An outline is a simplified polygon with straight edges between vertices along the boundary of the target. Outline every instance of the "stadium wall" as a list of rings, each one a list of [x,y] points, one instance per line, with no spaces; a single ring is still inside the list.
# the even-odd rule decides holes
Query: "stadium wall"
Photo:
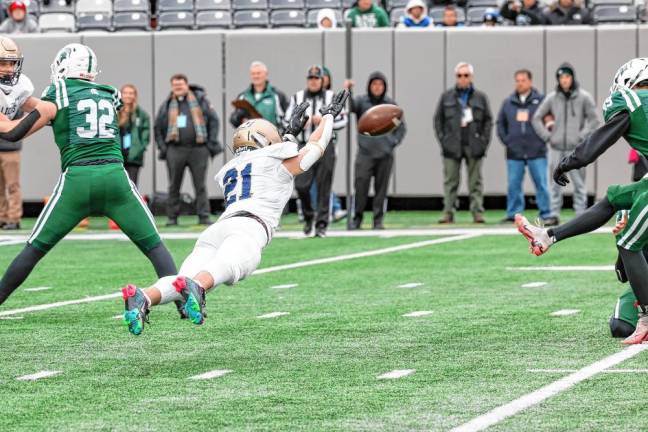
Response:
[[[607,95],[612,76],[620,64],[635,56],[648,54],[648,26],[621,25],[595,27],[529,28],[473,28],[420,30],[390,29],[354,31],[352,58],[353,75],[357,92],[364,92],[367,75],[374,70],[382,70],[389,79],[389,93],[404,108],[409,131],[405,141],[398,150],[390,196],[442,196],[442,163],[433,128],[433,114],[440,94],[454,82],[453,68],[458,61],[467,61],[475,65],[475,86],[488,93],[494,118],[503,100],[513,89],[513,71],[527,67],[533,72],[535,87],[546,93],[555,87],[554,71],[561,62],[570,61],[583,88],[593,94],[599,106]],[[340,88],[345,74],[345,35],[343,30],[323,32],[316,30],[276,30],[130,33],[99,33],[15,36],[25,55],[24,72],[33,80],[37,94],[48,84],[50,63],[58,49],[69,42],[83,42],[94,48],[99,58],[100,82],[118,86],[132,82],[139,90],[140,104],[152,114],[168,94],[170,76],[177,72],[187,73],[191,82],[205,86],[221,120],[221,140],[226,143],[233,132],[228,120],[231,111],[230,102],[248,83],[248,65],[255,59],[268,64],[272,83],[289,95],[305,86],[305,71],[310,64],[323,63],[332,70],[334,88]],[[60,172],[58,152],[48,128],[28,139],[24,146],[21,176],[25,201],[39,201],[50,192]],[[627,147],[620,146],[605,154],[597,164],[588,169],[588,192],[600,196],[609,184],[629,181],[630,169],[626,162]],[[504,195],[506,191],[505,149],[494,134],[484,168],[485,194]],[[167,189],[166,167],[150,149],[140,176],[140,189],[146,194]],[[345,182],[346,140],[343,132],[338,142],[338,160],[334,189],[344,196]],[[228,150],[214,159],[210,167],[210,179],[231,155]],[[211,180],[208,185],[210,197],[221,197],[217,185]],[[188,175],[182,190],[191,193],[191,183]],[[525,190],[532,193],[533,188],[527,179]]]

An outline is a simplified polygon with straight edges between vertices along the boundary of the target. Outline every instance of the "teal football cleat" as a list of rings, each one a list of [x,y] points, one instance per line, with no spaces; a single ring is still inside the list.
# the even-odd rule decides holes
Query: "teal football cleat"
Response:
[[[173,283],[173,285],[178,293],[181,294],[185,302],[184,309],[190,321],[196,325],[200,325],[204,323],[204,318],[206,317],[205,308],[206,299],[205,298],[205,290],[189,277],[179,276]]]
[[[131,284],[130,284],[123,288],[122,287],[122,292],[125,304],[124,321],[128,328],[130,333],[134,335],[139,335],[143,332],[145,323],[149,322],[148,318],[149,310],[149,303],[142,290]]]

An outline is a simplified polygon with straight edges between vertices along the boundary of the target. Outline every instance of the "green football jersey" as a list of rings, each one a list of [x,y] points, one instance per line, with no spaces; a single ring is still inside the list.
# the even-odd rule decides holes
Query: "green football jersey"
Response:
[[[625,137],[629,144],[643,156],[648,157],[648,90],[639,90],[635,91],[627,88],[622,88],[610,95],[605,101],[603,105],[603,114],[606,122],[619,112],[626,111],[630,114],[630,127]]]
[[[120,139],[117,110],[120,104],[119,93],[114,87],[76,79],[63,79],[49,85],[43,92],[42,99],[56,104],[58,109],[56,116],[52,123],[56,143],[60,150],[62,170],[66,169],[69,165],[82,160],[107,159],[117,159],[123,161]]]

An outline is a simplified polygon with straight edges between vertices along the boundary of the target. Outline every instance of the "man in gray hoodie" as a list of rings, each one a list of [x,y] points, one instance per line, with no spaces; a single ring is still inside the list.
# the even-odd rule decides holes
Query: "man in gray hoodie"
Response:
[[[590,94],[581,88],[576,80],[574,67],[568,63],[564,63],[556,70],[556,78],[558,82],[556,90],[548,94],[533,116],[532,125],[539,137],[549,144],[549,173],[553,172],[563,157],[569,155],[592,132],[599,126],[600,122],[596,112],[595,102]],[[573,207],[577,214],[582,213],[587,207],[587,193],[585,181],[585,168],[571,171],[569,175],[574,188],[573,201]],[[551,208],[551,216],[545,219],[545,226],[551,226],[559,224],[559,217],[563,202],[562,188],[554,182],[550,182]]]

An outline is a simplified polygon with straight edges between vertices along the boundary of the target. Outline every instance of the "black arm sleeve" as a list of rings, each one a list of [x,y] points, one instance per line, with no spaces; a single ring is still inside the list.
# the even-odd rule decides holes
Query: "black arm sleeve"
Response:
[[[16,142],[21,140],[31,129],[41,116],[39,110],[33,110],[19,122],[17,126],[7,132],[0,132],[0,139],[2,139],[11,142]]]
[[[630,114],[626,111],[621,111],[606,123],[595,131],[568,156],[560,163],[561,167],[565,172],[587,166],[594,161],[610,147],[616,143],[627,131],[630,125]]]

